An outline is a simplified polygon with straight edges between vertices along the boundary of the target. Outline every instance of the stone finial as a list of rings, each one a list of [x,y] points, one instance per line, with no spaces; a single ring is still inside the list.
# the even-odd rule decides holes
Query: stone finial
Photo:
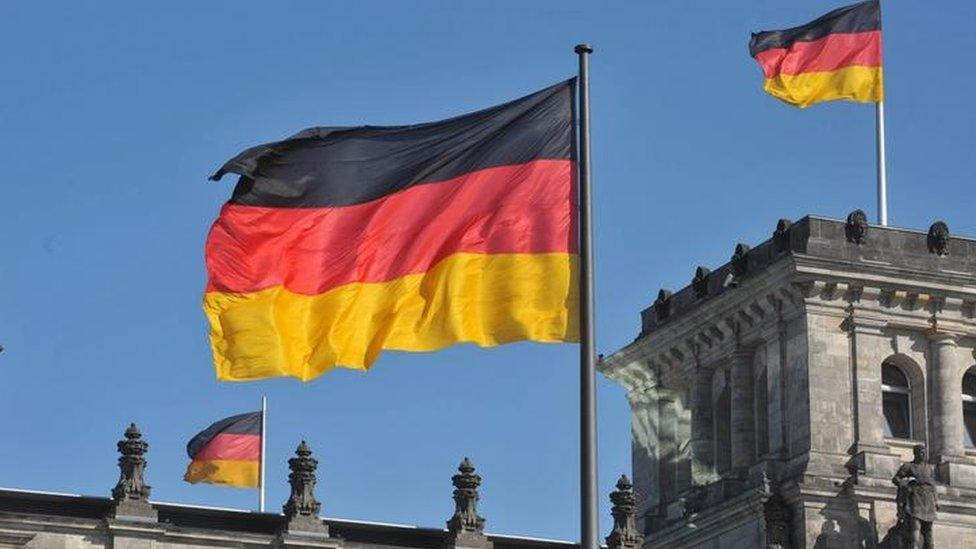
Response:
[[[697,298],[702,298],[708,295],[708,278],[710,274],[710,270],[703,266],[699,266],[696,270],[695,275],[692,281],[692,287]]]
[[[608,549],[637,549],[643,544],[643,537],[637,529],[636,524],[636,512],[637,498],[631,482],[626,475],[622,475],[616,485],[617,489],[610,494],[610,499],[613,504],[611,511],[613,518],[613,527],[611,533],[606,539]]]
[[[731,259],[732,268],[735,276],[741,276],[745,274],[748,268],[748,254],[751,249],[749,245],[740,242],[737,244]]]
[[[927,244],[929,252],[940,256],[944,256],[948,254],[948,245],[950,236],[949,229],[946,223],[942,221],[937,221],[930,226],[927,237]]]
[[[477,504],[479,497],[478,489],[481,483],[481,477],[475,471],[475,467],[466,456],[458,467],[458,474],[452,475],[452,482],[454,487],[453,496],[455,504],[455,510],[453,516],[447,521],[448,537],[446,546],[460,548],[478,548],[491,546],[484,534],[485,519],[477,513]]]
[[[311,457],[311,450],[303,439],[295,451],[296,457],[288,459],[288,464],[291,471],[288,478],[291,489],[290,497],[282,508],[287,521],[287,532],[292,533],[298,532],[328,535],[328,528],[319,517],[321,506],[320,502],[315,499],[314,490],[317,480],[315,472],[318,466],[318,460]]]
[[[783,217],[778,222],[775,230],[772,236],[776,252],[779,253],[789,250],[789,244],[790,236],[789,232],[792,225],[792,221]]]
[[[117,442],[117,449],[121,455],[118,460],[120,471],[120,479],[112,490],[113,506],[113,517],[122,518],[137,520],[155,520],[157,515],[149,502],[151,487],[145,483],[145,471],[147,462],[144,456],[148,450],[149,444],[142,439],[141,432],[133,422],[124,433],[124,439]]]
[[[660,321],[669,317],[671,310],[671,298],[673,294],[670,290],[661,289],[656,300],[653,305],[658,320]]]
[[[863,210],[857,209],[852,212],[847,216],[845,226],[845,234],[847,241],[859,245],[864,241],[868,228],[868,220],[867,215]]]

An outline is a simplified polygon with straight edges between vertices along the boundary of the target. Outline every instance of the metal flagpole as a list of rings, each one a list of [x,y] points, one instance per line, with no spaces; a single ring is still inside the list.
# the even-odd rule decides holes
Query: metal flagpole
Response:
[[[888,226],[887,192],[886,160],[885,141],[885,125],[884,102],[880,100],[876,105],[877,161],[877,181],[878,223],[883,226]]]
[[[265,512],[265,471],[266,427],[267,406],[266,397],[262,395],[261,402],[261,438],[260,461],[259,494],[259,512]]]
[[[581,512],[581,549],[599,549],[598,535],[597,464],[596,402],[595,383],[595,358],[594,296],[591,187],[589,101],[589,55],[594,51],[588,44],[580,44],[574,47],[579,59],[579,133],[578,156],[580,256],[579,277],[580,381],[580,436]]]
[[[886,157],[885,144],[885,117],[884,102],[883,99],[876,103],[876,140],[877,162],[877,199],[878,223],[883,226],[888,226],[887,191]]]

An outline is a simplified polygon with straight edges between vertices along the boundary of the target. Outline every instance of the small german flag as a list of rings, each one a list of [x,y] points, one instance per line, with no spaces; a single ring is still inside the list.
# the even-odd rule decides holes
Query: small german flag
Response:
[[[786,30],[755,32],[750,42],[750,53],[762,68],[765,78],[764,88],[768,93],[789,104],[803,108],[819,102],[835,100],[846,100],[867,103],[883,101],[882,37],[880,4],[878,0],[871,0],[835,10],[808,24]]]
[[[190,483],[207,483],[248,488],[258,488],[260,483],[261,441],[262,435],[262,412],[258,411],[233,416],[216,422],[192,438],[187,445],[187,452],[191,460],[183,479]]]
[[[578,342],[578,237],[574,150],[574,78],[512,102],[443,121],[407,126],[324,127],[307,129],[285,140],[249,148],[225,164],[211,179],[230,173],[240,174],[236,189],[210,231],[205,250],[209,279],[204,301],[218,379],[240,381],[287,375],[307,381],[337,366],[366,370],[383,350],[430,351],[461,342],[492,346],[515,341]]]

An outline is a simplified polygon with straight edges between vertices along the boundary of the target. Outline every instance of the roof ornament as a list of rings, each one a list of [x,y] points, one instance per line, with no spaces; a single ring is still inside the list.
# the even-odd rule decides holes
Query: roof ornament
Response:
[[[302,440],[295,452],[296,456],[288,460],[288,464],[291,471],[288,478],[291,489],[290,497],[283,506],[283,511],[287,521],[286,529],[288,533],[300,532],[304,534],[309,533],[328,536],[328,527],[320,518],[321,503],[315,498],[314,489],[317,482],[316,471],[319,461],[311,456],[312,452],[306,442]]]
[[[708,279],[710,274],[710,270],[703,266],[699,266],[696,270],[695,275],[692,281],[692,284],[696,297],[700,299],[707,296],[708,292]]]
[[[657,299],[653,305],[658,321],[662,321],[668,318],[671,312],[671,299],[673,294],[670,290],[664,289],[660,289]]]
[[[447,522],[448,537],[446,547],[487,548],[493,546],[484,534],[485,519],[478,514],[477,503],[480,498],[478,490],[482,479],[475,471],[475,467],[466,456],[458,467],[458,474],[452,475],[452,482],[454,487],[453,496],[455,504],[455,510],[453,515]]]
[[[120,469],[120,479],[112,490],[113,508],[113,517],[119,519],[142,521],[156,521],[157,515],[149,501],[151,487],[145,483],[145,471],[147,462],[144,456],[148,450],[149,444],[142,439],[142,434],[135,424],[131,423],[124,433],[124,439],[117,442],[117,450],[121,455],[118,459],[118,465]]]
[[[636,512],[637,496],[633,489],[632,483],[626,475],[622,475],[616,485],[617,489],[610,494],[610,499],[613,504],[611,511],[613,518],[613,527],[611,533],[606,539],[608,549],[635,549],[641,547],[643,538],[636,526]]]
[[[776,253],[781,253],[786,251],[789,249],[790,241],[790,231],[792,223],[789,219],[783,218],[778,221],[775,231],[772,236]]]
[[[862,244],[864,240],[869,227],[867,215],[863,210],[857,209],[850,213],[847,217],[845,227],[845,234],[847,241],[858,245]]]
[[[927,244],[929,252],[942,256],[948,255],[948,246],[950,235],[948,225],[944,222],[940,220],[935,222],[930,226],[927,237]]]

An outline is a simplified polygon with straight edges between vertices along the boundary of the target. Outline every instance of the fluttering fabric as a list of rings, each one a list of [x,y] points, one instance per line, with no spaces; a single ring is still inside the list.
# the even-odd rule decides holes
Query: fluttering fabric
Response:
[[[750,53],[761,66],[765,78],[764,89],[773,96],[789,104],[803,108],[821,102],[835,100],[846,100],[869,103],[882,101],[884,96],[883,81],[881,16],[879,0],[871,0],[835,10],[808,24],[786,30],[768,31],[753,34],[750,43]]]
[[[207,483],[248,488],[257,488],[260,482],[261,438],[262,412],[253,412],[234,416],[218,421],[199,433],[190,440],[187,446],[187,452],[191,460],[184,477],[188,483]]]
[[[218,379],[240,381],[287,375],[308,381],[335,367],[367,369],[384,349],[427,352],[462,342],[491,346],[517,341],[578,342],[577,265],[577,197],[574,173],[574,78],[504,105],[439,122],[395,127],[311,128],[282,141],[250,148],[226,163],[211,179],[230,173],[241,175],[235,191],[211,229],[206,246],[208,284],[203,306],[211,324],[211,342]]]

